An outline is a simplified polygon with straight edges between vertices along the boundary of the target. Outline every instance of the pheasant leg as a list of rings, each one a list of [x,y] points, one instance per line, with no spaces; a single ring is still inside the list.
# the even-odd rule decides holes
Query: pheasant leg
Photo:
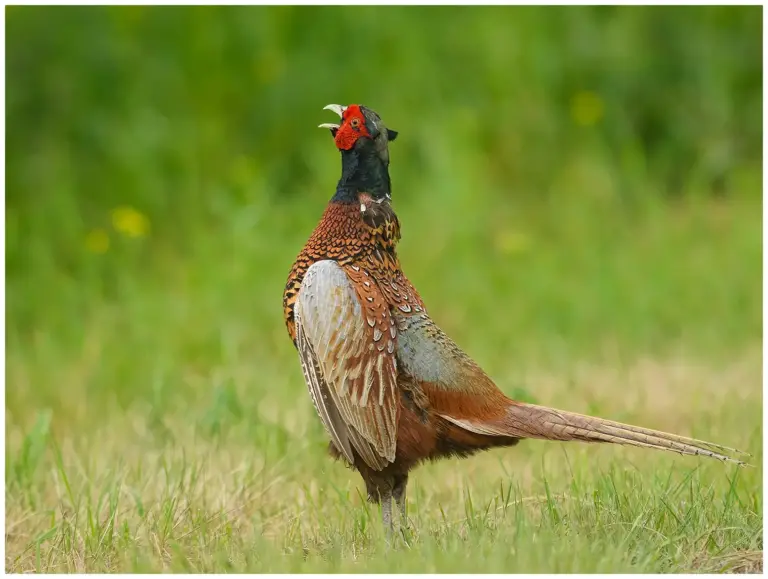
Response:
[[[406,475],[396,480],[393,490],[393,496],[398,506],[400,514],[400,527],[407,527],[406,489],[408,480],[408,476]]]
[[[393,535],[394,529],[392,515],[392,494],[391,490],[386,490],[380,494],[382,514],[382,521],[386,531],[389,536]]]

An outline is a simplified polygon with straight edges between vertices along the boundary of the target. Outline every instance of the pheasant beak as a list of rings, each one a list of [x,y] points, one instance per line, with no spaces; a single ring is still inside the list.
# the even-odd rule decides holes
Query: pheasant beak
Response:
[[[330,110],[336,113],[341,117],[342,117],[343,113],[347,108],[348,107],[337,104],[329,104],[322,109],[325,110]]]
[[[347,107],[341,105],[335,104],[329,104],[322,109],[325,110],[330,110],[336,113],[341,117],[343,113]],[[318,124],[319,128],[327,128],[333,131],[339,129],[341,125],[334,123],[324,123],[319,125]]]

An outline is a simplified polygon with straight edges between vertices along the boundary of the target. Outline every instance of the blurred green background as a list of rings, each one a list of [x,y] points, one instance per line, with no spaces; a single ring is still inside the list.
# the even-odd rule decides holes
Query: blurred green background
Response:
[[[157,360],[131,359],[131,345],[176,334],[183,347],[205,349],[227,323],[240,324],[256,348],[290,351],[280,318],[281,291],[287,271],[334,189],[340,165],[329,136],[315,125],[332,120],[324,104],[359,102],[372,107],[402,136],[392,148],[393,197],[404,224],[404,268],[434,301],[471,292],[437,315],[447,325],[471,333],[473,325],[498,323],[514,335],[597,342],[623,331],[644,348],[679,340],[687,323],[690,340],[715,344],[759,337],[759,216],[761,177],[761,9],[757,7],[484,7],[143,7],[7,7],[6,183],[7,341],[11,379],[17,356],[52,356],[58,365],[82,353],[98,319],[126,344],[116,371],[101,368],[77,385],[94,398],[118,396],[126,403],[146,395]],[[505,323],[491,318],[491,310],[473,308],[489,284],[507,295],[511,312]],[[635,238],[637,258],[654,264],[653,281],[637,292],[643,269],[615,248]],[[12,379],[7,390],[10,408],[31,394]],[[37,384],[35,396],[61,393]],[[719,203],[721,209],[696,211],[702,203]],[[626,320],[610,320],[614,303]],[[681,243],[683,254],[668,251],[668,243]],[[490,262],[471,275],[480,255]],[[682,261],[696,271],[675,274]],[[703,275],[710,287],[695,291]]]
[[[404,230],[399,256],[438,324],[473,356],[510,396],[688,434],[750,450],[761,467],[762,7],[141,7],[6,7],[6,567],[17,570],[209,569],[276,569],[282,564],[325,568],[300,553],[339,544],[338,560],[355,564],[359,524],[358,477],[326,459],[327,438],[314,414],[282,317],[282,293],[289,268],[334,191],[341,164],[329,133],[315,126],[334,119],[325,104],[363,103],[401,134],[391,147],[393,200]],[[607,551],[621,528],[629,541],[648,499],[631,480],[616,487],[637,510],[572,527],[596,552],[590,556],[555,522],[549,531],[563,550],[553,561],[550,543],[520,547],[519,568],[539,570],[699,570],[700,538],[734,529],[729,549],[762,549],[760,468],[740,478],[737,492],[748,498],[723,519],[709,498],[699,500],[701,522],[679,530],[668,516],[667,490],[651,483],[652,529],[629,550]],[[556,445],[530,443],[511,453],[489,453],[457,467],[450,461],[424,467],[412,480],[418,528],[446,527],[438,513],[461,520],[464,472],[479,503],[492,501],[509,471],[527,496],[543,492],[532,472],[550,455],[552,492],[566,492],[572,483]],[[600,486],[592,459],[601,451],[569,446],[576,471],[586,469],[585,493]],[[663,480],[673,460],[643,455],[646,476]],[[731,491],[720,464],[706,464],[701,479]],[[509,523],[499,519],[499,552],[508,558]],[[270,532],[276,551],[254,551],[254,539]],[[423,569],[425,557],[416,549],[400,570]],[[505,558],[484,558],[488,570],[516,568]],[[168,560],[163,541],[173,540],[182,554]],[[371,568],[391,569],[395,562],[385,554]],[[454,554],[462,560],[475,552],[459,543]],[[624,469],[623,453],[602,451]],[[450,558],[429,568],[457,569]],[[316,515],[305,505],[321,495]]]

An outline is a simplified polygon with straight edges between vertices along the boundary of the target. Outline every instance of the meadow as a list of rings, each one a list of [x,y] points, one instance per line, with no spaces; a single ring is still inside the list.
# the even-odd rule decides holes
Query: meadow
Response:
[[[7,572],[756,572],[762,570],[762,311],[761,8],[649,8],[123,8],[7,7],[5,548]],[[327,439],[309,397],[282,319],[282,291],[290,266],[334,190],[340,164],[330,136],[315,125],[333,120],[323,106],[333,102],[369,104],[400,135],[391,148],[394,205],[403,226],[400,260],[437,321],[512,397],[718,442],[751,453],[746,469],[712,460],[622,447],[525,441],[516,448],[422,466],[410,476],[408,530],[390,547],[358,475],[326,456]]]

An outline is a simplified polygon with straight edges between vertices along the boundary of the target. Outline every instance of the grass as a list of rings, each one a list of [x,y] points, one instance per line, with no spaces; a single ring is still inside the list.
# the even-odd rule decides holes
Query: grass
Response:
[[[363,500],[360,476],[325,456],[326,438],[303,384],[298,361],[282,325],[280,300],[287,269],[324,206],[322,187],[283,203],[255,200],[181,246],[165,246],[152,236],[170,224],[152,223],[152,234],[131,238],[113,230],[109,250],[84,256],[87,267],[76,271],[36,268],[8,280],[6,428],[6,570],[12,572],[239,572],[709,572],[762,570],[760,197],[745,194],[705,200],[694,195],[669,203],[654,198],[630,210],[616,197],[564,199],[556,206],[511,200],[495,203],[492,190],[469,195],[471,176],[457,170],[457,179],[398,186],[395,200],[404,228],[401,257],[433,316],[512,396],[711,440],[751,452],[754,469],[636,449],[527,441],[516,448],[427,465],[414,472],[409,489],[409,532],[392,550],[385,543],[378,512]]]

